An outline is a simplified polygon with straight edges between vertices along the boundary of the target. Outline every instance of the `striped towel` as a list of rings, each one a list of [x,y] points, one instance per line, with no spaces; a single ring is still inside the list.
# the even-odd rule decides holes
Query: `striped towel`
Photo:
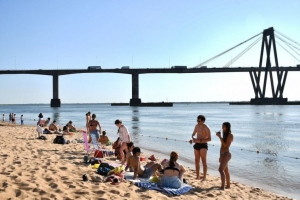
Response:
[[[145,188],[159,191],[172,195],[180,195],[185,193],[194,188],[194,187],[191,186],[187,184],[182,184],[182,187],[177,189],[163,187],[159,187],[157,183],[152,183],[149,181],[147,182],[138,182],[134,183],[139,187],[141,187]]]

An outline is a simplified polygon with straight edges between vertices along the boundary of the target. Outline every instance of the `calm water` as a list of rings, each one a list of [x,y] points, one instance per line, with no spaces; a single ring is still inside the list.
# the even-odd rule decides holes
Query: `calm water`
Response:
[[[229,105],[225,103],[190,103],[188,104],[174,104],[174,107],[131,107],[127,106],[113,107],[108,104],[65,104],[60,108],[52,108],[48,105],[0,105],[0,114],[5,114],[7,119],[10,112],[16,113],[18,119],[22,113],[25,118],[25,124],[35,124],[34,119],[38,120],[38,115],[41,111],[45,117],[56,118],[60,125],[65,124],[70,120],[78,127],[85,127],[85,113],[89,111],[96,113],[103,129],[107,131],[109,138],[114,141],[117,137],[117,128],[114,124],[115,119],[121,119],[128,128],[135,144],[147,152],[151,151],[161,158],[167,157],[172,150],[178,151],[180,155],[180,162],[187,166],[194,168],[194,162],[193,147],[187,141],[191,138],[191,134],[196,123],[196,118],[200,113],[206,116],[206,124],[210,127],[212,134],[212,140],[209,144],[208,159],[208,173],[217,176],[218,162],[220,143],[214,132],[220,130],[223,122],[227,121],[231,122],[234,141],[231,146],[232,158],[229,165],[233,181],[238,181],[253,186],[262,188],[276,193],[295,198],[300,199],[300,192],[299,188],[300,182],[300,146],[300,106],[269,106]]]

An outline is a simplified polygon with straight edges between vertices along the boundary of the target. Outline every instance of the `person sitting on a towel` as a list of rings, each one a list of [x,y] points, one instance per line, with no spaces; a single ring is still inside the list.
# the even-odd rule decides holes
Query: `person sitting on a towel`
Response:
[[[141,152],[139,147],[134,147],[132,151],[133,155],[128,158],[127,167],[126,165],[125,171],[126,171],[131,167],[133,168],[134,174],[133,179],[137,179],[137,177],[144,178],[150,178],[157,170],[161,170],[162,168],[160,164],[153,162],[148,163],[143,167],[140,162],[140,157]]]
[[[177,163],[177,161],[179,156],[177,152],[173,151],[172,151],[170,155],[170,160],[168,161],[162,162],[162,165],[164,169],[163,171],[163,175],[161,178],[160,182],[160,186],[164,187],[173,188],[180,188],[182,185],[183,179],[183,175],[185,171],[184,167],[181,164]]]

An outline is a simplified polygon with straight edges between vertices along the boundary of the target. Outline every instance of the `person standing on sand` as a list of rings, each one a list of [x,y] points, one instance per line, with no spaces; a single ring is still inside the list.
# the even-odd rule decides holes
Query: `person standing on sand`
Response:
[[[9,116],[9,124],[12,120],[12,113],[10,113]]]
[[[16,122],[16,114],[13,114],[12,117],[12,123],[15,124]]]
[[[89,127],[88,129],[91,135],[95,135],[95,136],[97,140],[98,141],[100,137],[99,134],[99,130],[101,133],[101,128],[100,124],[98,120],[96,120],[96,114],[94,114],[93,113],[92,118],[89,122]],[[99,129],[98,131],[97,127],[98,125]]]
[[[123,125],[121,120],[117,119],[115,122],[115,124],[119,129],[118,128],[119,139],[120,137],[119,142],[121,146],[120,148],[121,164],[124,165],[126,161],[126,159],[123,151],[127,149],[127,143],[131,142],[131,140],[127,127],[124,125]]]
[[[202,181],[206,181],[207,169],[207,162],[206,160],[208,147],[207,142],[211,141],[211,135],[209,127],[204,123],[206,119],[204,115],[199,115],[197,118],[197,125],[196,125],[192,134],[192,140],[190,140],[190,143],[195,143],[193,147],[194,149],[195,161],[196,175],[196,179],[200,179],[200,159],[201,159],[203,167],[203,176]],[[197,132],[197,136],[195,139],[194,136]]]
[[[2,122],[5,122],[5,114],[3,114],[2,118]]]
[[[225,189],[225,177],[226,179],[226,188],[230,188],[230,176],[228,167],[228,163],[231,158],[231,154],[229,150],[229,148],[233,140],[233,135],[231,132],[231,126],[229,122],[224,122],[222,126],[223,137],[221,137],[221,133],[219,132],[216,133],[216,136],[219,138],[221,143],[220,154],[219,162],[220,162],[219,170],[221,178],[221,185],[220,189],[223,190]]]
[[[22,114],[20,119],[21,121],[21,125],[25,124],[24,123],[24,118]]]

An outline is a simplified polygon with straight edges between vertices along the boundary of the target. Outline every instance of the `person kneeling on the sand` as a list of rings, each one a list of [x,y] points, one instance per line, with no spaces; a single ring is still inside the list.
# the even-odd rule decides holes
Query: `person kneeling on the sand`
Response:
[[[128,158],[127,167],[126,165],[125,171],[126,171],[130,168],[128,167],[132,167],[134,174],[133,179],[137,179],[137,177],[144,178],[150,178],[157,170],[161,170],[162,168],[160,164],[152,162],[148,163],[143,167],[140,162],[140,157],[141,152],[139,147],[134,147],[132,151],[133,155]]]
[[[175,161],[177,161],[179,156],[177,152],[173,151],[172,151],[170,155],[170,160],[168,161],[162,162],[162,165],[164,169],[163,171],[163,175],[161,178],[160,182],[160,186],[164,187],[175,188],[180,188],[182,185],[183,179],[183,175],[185,171],[184,167],[180,164]]]

